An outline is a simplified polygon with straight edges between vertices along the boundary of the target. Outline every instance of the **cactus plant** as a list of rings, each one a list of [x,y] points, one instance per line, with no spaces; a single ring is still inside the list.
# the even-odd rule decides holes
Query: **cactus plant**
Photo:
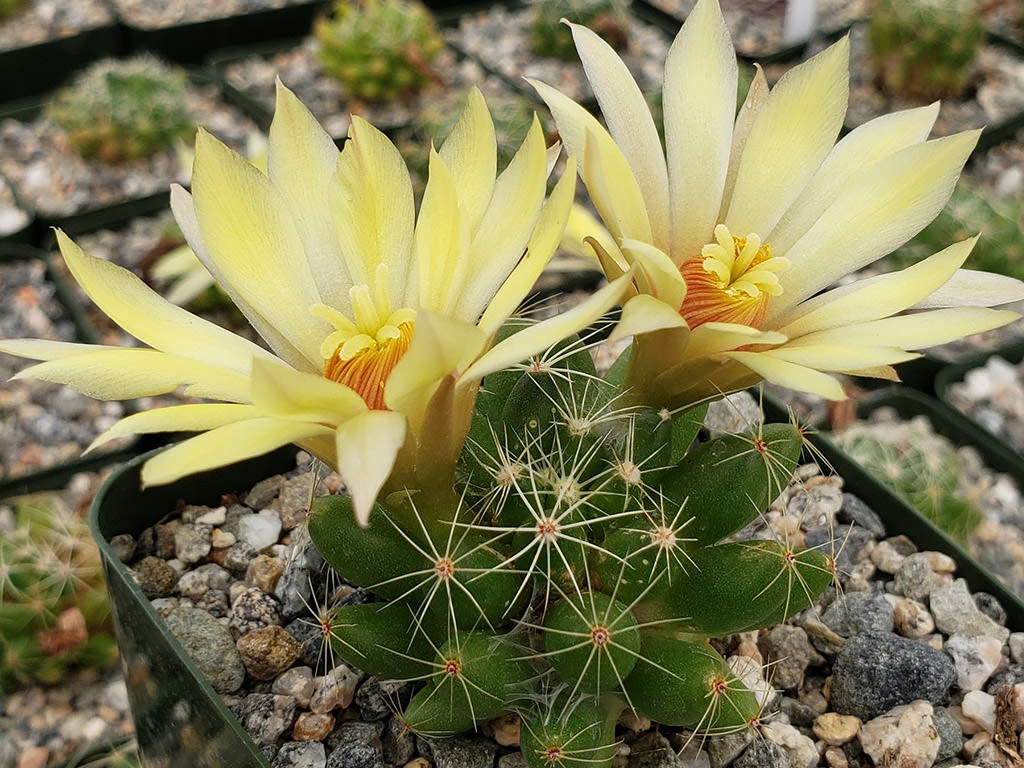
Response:
[[[875,0],[870,19],[869,34],[871,53],[876,69],[876,74],[883,88],[891,93],[916,99],[950,98],[961,94],[968,85],[970,69],[985,35],[984,25],[978,10],[978,0]]]
[[[382,602],[343,606],[334,612],[330,634],[336,655],[370,674],[424,681],[402,716],[409,729],[428,734],[452,734],[511,710],[523,718],[523,755],[531,767],[608,766],[614,755],[613,725],[626,706],[659,722],[717,734],[747,728],[760,717],[760,704],[707,640],[768,625],[804,608],[833,578],[833,562],[825,552],[794,549],[777,540],[730,540],[731,536],[758,517],[789,481],[803,446],[801,429],[791,424],[764,425],[745,434],[726,434],[690,448],[702,421],[702,407],[674,415],[644,407],[618,408],[620,367],[599,378],[587,350],[577,341],[561,345],[523,367],[485,377],[449,509],[422,509],[415,493],[379,500],[365,528],[356,523],[349,496],[326,496],[313,503],[308,530],[320,553],[347,581],[371,591]]]
[[[977,484],[976,460],[932,430],[930,423],[925,417],[917,417],[906,422],[895,422],[887,417],[883,420],[858,423],[837,435],[839,443],[850,455],[883,483],[905,498],[909,503],[955,538],[963,542],[984,517],[977,501],[984,489]]]
[[[891,257],[894,266],[901,267],[917,262],[934,252],[945,243],[977,233],[980,237],[964,266],[972,268],[1024,279],[1024,203],[1017,197],[999,199],[983,187],[962,182],[955,188],[952,196],[943,211],[922,231]]]
[[[534,3],[534,14],[531,26],[531,44],[535,53],[568,61],[577,61],[576,50],[569,27],[559,22],[564,19],[590,27],[616,50],[624,49],[628,41],[628,2],[624,0],[541,0]]]
[[[15,500],[11,508],[13,525],[0,539],[0,692],[31,683],[53,684],[61,680],[69,667],[77,665],[106,666],[116,660],[116,644],[109,626],[109,611],[99,555],[83,520],[66,509],[51,497],[26,497]]]
[[[313,31],[319,43],[319,56],[327,73],[339,81],[350,98],[368,101],[388,101],[420,90],[437,77],[431,66],[444,44],[430,10],[415,0],[340,0],[334,6],[332,16],[316,19]]]
[[[28,4],[28,0],[0,0],[0,20],[6,19],[7,17],[12,16],[23,8]]]
[[[183,70],[165,64],[150,56],[144,55],[124,60],[107,59],[93,64],[67,87],[58,91],[46,107],[46,114],[68,132],[68,141],[73,149],[84,157],[112,164],[144,158],[172,147],[176,141],[191,135],[195,127],[189,117],[186,104],[186,76]]]

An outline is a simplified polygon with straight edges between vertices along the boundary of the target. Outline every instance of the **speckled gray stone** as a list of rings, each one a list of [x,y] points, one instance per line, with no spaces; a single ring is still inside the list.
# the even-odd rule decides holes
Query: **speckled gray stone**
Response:
[[[166,614],[165,620],[167,627],[175,636],[215,690],[221,693],[231,693],[239,689],[245,677],[245,669],[230,633],[223,623],[201,610],[185,606],[180,606]]]

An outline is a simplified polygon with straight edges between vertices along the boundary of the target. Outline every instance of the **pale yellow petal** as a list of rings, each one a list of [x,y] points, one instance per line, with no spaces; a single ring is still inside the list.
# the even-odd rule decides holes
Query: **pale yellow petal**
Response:
[[[546,154],[543,133],[536,115],[523,144],[497,180],[491,202],[478,228],[473,234],[469,252],[462,259],[464,265],[461,280],[454,281],[450,288],[458,299],[454,316],[459,319],[475,322],[523,256],[544,202],[546,187]]]
[[[225,368],[149,349],[133,348],[100,348],[90,353],[56,358],[30,367],[18,373],[15,378],[31,378],[63,384],[91,397],[103,400],[121,400],[167,393],[181,386],[188,386],[189,393],[196,396],[235,402],[246,402],[248,398],[248,376]]]
[[[309,315],[309,306],[322,301],[294,222],[280,193],[259,170],[200,128],[196,142],[196,157],[192,181],[192,193],[199,230],[212,263],[207,266],[221,285],[231,294],[236,293],[254,307],[312,363],[319,362],[319,345],[328,330],[323,322]]]
[[[973,270],[960,269],[941,287],[914,305],[914,309],[926,309],[957,306],[996,306],[1024,300],[1024,282],[1008,276]]]
[[[841,344],[808,344],[790,343],[762,353],[774,358],[822,371],[842,372],[874,368],[896,364],[917,358],[918,354],[906,351],[894,346],[884,346]]]
[[[256,345],[167,301],[131,272],[109,261],[90,256],[60,230],[56,230],[56,236],[63,256],[77,282],[103,312],[129,333],[153,348],[247,374],[253,358],[271,358],[270,354]]]
[[[365,525],[382,486],[390,475],[399,451],[404,444],[407,430],[405,417],[399,413],[384,411],[371,411],[346,422],[337,431],[336,443],[338,472],[345,482],[353,503],[355,515],[360,524]]]
[[[459,377],[459,384],[464,385],[473,384],[489,374],[512,366],[589,326],[604,315],[618,302],[628,286],[633,275],[627,273],[615,281],[605,286],[576,306],[552,318],[530,326],[501,341],[482,356]]]
[[[459,199],[470,230],[475,230],[480,223],[490,203],[496,177],[497,147],[494,126],[484,98],[479,89],[474,86],[468,93],[466,106],[455,126],[440,148],[439,155],[450,171],[460,192]]]
[[[595,205],[605,224],[616,238],[628,237],[649,242],[653,239],[642,192],[625,157],[605,128],[584,108],[555,89],[543,83],[527,78],[548,106],[554,117],[560,135],[568,152],[582,161],[581,174]]]
[[[122,347],[71,342],[66,342],[47,339],[0,339],[0,352],[20,357],[37,360],[52,360],[93,353],[99,350],[114,350],[123,349]]]
[[[763,331],[741,324],[709,322],[699,326],[692,331],[690,341],[687,348],[687,357],[691,358],[715,354],[753,344],[779,344],[787,342],[787,337],[783,334],[773,331]]]
[[[946,284],[966,259],[977,240],[976,237],[950,246],[920,262],[897,272],[886,274],[844,285],[808,300],[798,307],[789,317],[780,319],[779,331],[793,338],[811,332],[883,318],[906,310]]]
[[[563,232],[574,208],[574,198],[576,183],[575,159],[570,158],[567,168],[553,190],[544,206],[523,257],[485,309],[478,325],[488,337],[496,332],[523,301],[548,263],[559,244]]]
[[[844,37],[814,58],[786,72],[770,92],[767,103],[752,126],[743,150],[725,223],[733,233],[767,233],[773,228],[810,180],[832,148],[841,128],[847,107],[849,76],[849,39]]]
[[[921,312],[836,328],[806,335],[799,339],[800,344],[871,345],[882,339],[889,345],[911,350],[925,348],[1000,327],[1019,318],[1018,313],[981,307],[956,307]]]
[[[479,355],[487,342],[487,335],[472,323],[422,310],[417,315],[415,331],[409,349],[393,370],[388,379],[385,392],[385,401],[389,408],[408,414],[416,427],[427,403],[443,378],[457,373]]]
[[[948,200],[965,161],[976,144],[978,131],[969,131],[904,148],[852,179],[806,234],[785,254],[791,263],[783,277],[784,293],[773,301],[769,309],[769,322],[797,304],[842,277],[872,262],[906,242],[936,216]]]
[[[738,70],[731,38],[716,0],[700,0],[689,14],[667,57],[663,98],[666,150],[668,158],[672,221],[672,241],[670,253],[677,264],[698,253],[703,245],[710,241],[719,212],[729,164],[735,115]]]
[[[330,191],[333,221],[353,285],[370,284],[379,264],[387,264],[389,271],[389,296],[394,306],[406,306],[416,294],[416,275],[412,260],[412,251],[415,210],[411,181],[407,167],[399,151],[385,135],[360,117],[353,116],[348,139],[339,158]],[[334,306],[347,313],[347,303]]]
[[[677,310],[650,295],[640,294],[624,302],[621,317],[609,337],[610,343],[625,338],[668,328],[686,328],[687,325]]]
[[[367,410],[366,404],[362,397],[349,388],[318,375],[294,370],[283,365],[263,362],[255,362],[252,371],[251,399],[254,406],[260,410],[262,415],[285,419],[319,422],[329,426],[337,425]]]
[[[163,485],[192,474],[229,465],[236,462],[264,454],[285,445],[316,436],[333,433],[322,425],[265,418],[259,418],[229,424],[190,438],[159,453],[143,465],[141,475],[143,486]]]
[[[732,359],[753,371],[766,381],[795,390],[812,393],[831,400],[844,400],[846,396],[839,382],[831,376],[816,370],[755,352],[732,351],[724,355]]]
[[[739,166],[751,128],[755,124],[768,101],[769,87],[761,65],[755,65],[755,72],[745,99],[737,114],[732,135],[732,144],[727,172],[719,212],[716,220],[721,221],[726,215],[733,192]]]
[[[814,223],[818,217],[841,192],[852,177],[907,146],[921,143],[927,139],[938,113],[938,101],[928,106],[883,115],[856,128],[839,142],[826,159],[817,173],[766,239],[776,254],[783,255]]]
[[[203,403],[158,408],[133,414],[121,419],[95,439],[87,450],[90,451],[115,439],[130,435],[166,432],[195,432],[211,430],[238,421],[251,419],[259,415],[252,405],[237,404]]]
[[[631,167],[644,199],[650,223],[654,243],[663,249],[669,248],[672,223],[669,202],[668,174],[659,134],[643,94],[626,66],[609,44],[591,30],[579,24],[570,24],[576,47],[610,133]]]
[[[302,370],[317,370],[320,366],[320,362],[309,360],[299,348],[282,331],[278,329],[251,303],[233,287],[222,282],[223,277],[205,245],[197,220],[192,195],[177,184],[171,186],[170,201],[175,218],[189,245],[206,268],[260,336],[265,340],[279,357],[295,368]]]
[[[457,288],[463,283],[469,265],[464,257],[470,241],[470,233],[459,206],[458,191],[451,173],[437,153],[431,150],[429,165],[429,177],[425,189],[415,230],[415,253],[418,276],[419,296],[416,305],[446,315],[454,315],[460,298]]]
[[[621,242],[622,253],[631,263],[637,265],[637,280],[644,287],[642,292],[648,293],[678,313],[686,296],[686,283],[679,270],[667,254],[654,246],[649,244],[627,239]]]
[[[273,185],[280,190],[304,246],[305,254],[323,303],[343,307],[351,283],[332,222],[328,191],[340,153],[332,138],[294,94],[277,79],[276,84],[276,107],[269,133],[268,156],[268,174]]]

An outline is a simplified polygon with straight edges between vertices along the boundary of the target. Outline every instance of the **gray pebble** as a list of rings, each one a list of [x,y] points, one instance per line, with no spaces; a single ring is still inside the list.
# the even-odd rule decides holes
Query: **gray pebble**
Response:
[[[248,567],[250,561],[260,554],[252,545],[246,542],[238,541],[227,549],[224,559],[224,567],[233,575],[237,578],[243,578]]]
[[[743,752],[754,738],[748,728],[742,732],[721,736],[708,738],[707,746],[710,768],[723,768],[731,764],[739,754]]]
[[[868,593],[851,593],[840,596],[831,604],[822,616],[822,622],[840,636],[849,637],[860,633],[872,631],[891,632],[894,625],[894,616],[893,607],[883,595],[869,591]]]
[[[223,618],[228,615],[230,608],[230,603],[228,595],[224,590],[209,590],[195,601],[195,606],[200,609],[205,611],[216,618]]]
[[[211,589],[223,591],[227,589],[232,578],[229,572],[215,563],[206,563],[182,575],[178,583],[178,590],[181,595],[196,601]]]
[[[884,538],[886,534],[885,526],[880,517],[866,504],[858,497],[851,493],[844,493],[842,506],[837,514],[837,522],[853,524],[863,529],[877,538]]]
[[[1007,614],[1005,609],[996,597],[986,592],[973,592],[973,597],[975,604],[979,610],[998,624],[1005,625],[1007,621]]]
[[[465,735],[447,739],[438,739],[433,742],[433,762],[436,768],[492,768],[497,750],[497,745],[492,739],[477,735]]]
[[[109,539],[109,544],[113,552],[120,562],[125,563],[130,563],[134,556],[136,549],[136,541],[130,534],[119,534]]]
[[[377,724],[357,722],[346,722],[339,725],[328,738],[327,743],[330,750],[327,760],[327,768],[383,768],[385,763],[380,735],[381,731]]]
[[[279,750],[272,763],[273,768],[326,768],[326,753],[323,743],[314,741],[286,742]]]
[[[928,645],[885,632],[869,632],[849,637],[835,660],[831,690],[831,704],[836,713],[854,715],[865,721],[878,717],[894,707],[922,699],[937,705],[944,703],[956,678],[956,671],[952,661],[946,654]]]
[[[391,680],[386,680],[372,675],[362,683],[355,692],[355,703],[359,708],[363,718],[367,720],[381,720],[392,714],[393,702],[402,696],[409,683]]]
[[[389,765],[403,766],[414,757],[416,750],[415,737],[398,718],[392,717],[387,720],[381,737],[383,753],[386,761]]]
[[[667,738],[658,731],[649,731],[643,734],[630,745],[631,749],[629,764],[630,768],[679,768],[679,761]]]
[[[1000,625],[977,608],[964,580],[958,579],[950,586],[933,590],[930,597],[930,608],[937,628],[948,636],[958,632],[967,635],[985,634],[1004,643],[1009,635],[1009,629]]]
[[[778,625],[771,629],[758,639],[758,645],[766,663],[772,664],[772,683],[775,687],[786,690],[795,689],[802,683],[805,670],[809,664],[823,661],[811,645],[806,633],[802,628],[786,625]]]
[[[175,636],[214,689],[220,693],[231,693],[238,690],[244,680],[245,670],[233,639],[225,626],[219,621],[205,612],[191,607],[180,606],[166,614],[165,620],[167,627]]]
[[[237,707],[236,713],[240,721],[258,746],[273,746],[293,725],[297,711],[296,702],[292,697],[266,693],[254,693],[245,697]]]
[[[931,568],[931,553],[925,552],[920,552],[909,555],[904,559],[896,573],[894,579],[893,588],[895,592],[913,600],[924,601],[934,589],[948,586],[950,581],[948,574],[938,574]]]
[[[959,753],[963,744],[963,733],[959,724],[946,707],[934,707],[932,719],[940,739],[939,751],[936,757],[936,762],[953,757]]]
[[[791,762],[789,754],[783,747],[766,740],[756,740],[738,757],[732,763],[733,768],[790,768]]]
[[[277,602],[273,597],[256,588],[248,588],[233,601],[229,613],[229,629],[235,637],[239,637],[257,629],[273,625],[280,625],[280,614]]]

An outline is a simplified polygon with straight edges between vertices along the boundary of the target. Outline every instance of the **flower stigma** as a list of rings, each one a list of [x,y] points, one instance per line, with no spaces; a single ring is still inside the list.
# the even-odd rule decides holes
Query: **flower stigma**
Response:
[[[311,313],[330,322],[336,329],[325,338],[320,350],[324,360],[324,376],[351,389],[361,396],[371,410],[388,410],[384,397],[386,383],[391,372],[409,349],[415,325],[415,311],[408,308],[393,310],[387,294],[388,275],[387,265],[381,264],[377,270],[374,291],[367,285],[355,285],[349,291],[354,321],[336,309],[320,304],[314,306]]]
[[[737,323],[760,329],[765,320],[770,296],[779,296],[783,290],[777,274],[790,266],[786,258],[772,256],[770,244],[762,243],[759,235],[752,233],[742,238],[734,236],[724,224],[718,224],[714,230],[715,242],[704,245],[699,255],[684,262],[679,268],[688,288],[680,312],[691,329],[708,322]]]

